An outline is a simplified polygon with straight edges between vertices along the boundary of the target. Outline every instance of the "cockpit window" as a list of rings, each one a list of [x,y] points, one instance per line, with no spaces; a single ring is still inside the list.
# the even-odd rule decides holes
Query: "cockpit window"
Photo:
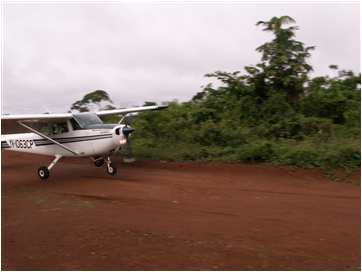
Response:
[[[80,127],[81,128],[85,128],[92,125],[103,124],[102,120],[94,113],[82,113],[80,114],[74,114],[73,117],[76,122]],[[74,128],[74,123],[73,126]]]

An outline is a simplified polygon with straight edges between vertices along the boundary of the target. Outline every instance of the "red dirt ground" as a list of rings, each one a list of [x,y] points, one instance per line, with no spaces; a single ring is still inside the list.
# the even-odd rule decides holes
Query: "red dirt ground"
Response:
[[[2,151],[2,270],[11,270],[208,270],[360,270],[360,240],[360,186],[351,184],[332,182],[316,171],[300,170],[262,165],[138,162],[131,164],[119,164],[118,177],[109,177],[103,168],[96,168],[88,159],[64,159],[54,168],[48,183],[41,183],[36,174],[37,167],[49,164],[50,158]]]

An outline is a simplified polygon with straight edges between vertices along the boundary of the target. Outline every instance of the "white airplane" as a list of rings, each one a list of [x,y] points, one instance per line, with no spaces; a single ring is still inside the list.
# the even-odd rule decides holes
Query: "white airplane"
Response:
[[[29,133],[18,133],[1,135],[1,148],[13,151],[55,156],[54,160],[47,166],[41,166],[38,170],[38,175],[40,179],[46,181],[50,174],[50,171],[62,157],[91,157],[97,167],[102,167],[106,162],[106,167],[108,174],[113,175],[117,174],[117,169],[110,159],[111,154],[127,144],[129,135],[135,130],[127,125],[121,124],[123,119],[127,114],[150,110],[156,110],[165,108],[168,106],[147,106],[124,109],[120,109],[100,111],[93,113],[88,112],[84,113],[46,114],[14,115],[2,115],[1,119],[3,127],[16,125],[25,128]],[[99,116],[115,115],[122,114],[123,117],[118,124],[104,124]]]

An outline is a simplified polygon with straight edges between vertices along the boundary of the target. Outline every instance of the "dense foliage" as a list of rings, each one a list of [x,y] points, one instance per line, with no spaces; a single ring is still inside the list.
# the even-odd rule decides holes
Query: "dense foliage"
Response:
[[[310,78],[309,74],[313,67],[307,62],[314,47],[306,47],[302,42],[295,40],[296,27],[293,19],[287,16],[273,18],[266,22],[257,22],[258,26],[263,26],[265,31],[273,33],[275,39],[258,47],[257,51],[261,53],[261,62],[253,66],[244,67],[245,73],[218,71],[205,76],[218,80],[223,84],[215,89],[212,84],[207,85],[203,90],[195,95],[191,101],[183,103],[171,102],[167,110],[156,112],[147,112],[139,114],[131,125],[137,129],[133,137],[133,151],[136,157],[143,158],[169,160],[212,160],[250,162],[261,162],[308,167],[339,168],[352,169],[360,166],[360,76],[350,71],[339,71],[336,65],[329,66],[338,75],[334,77],[329,76]]]
[[[206,76],[220,80],[223,86],[214,89],[211,83],[193,97],[192,101],[184,103],[172,102],[167,110],[160,112],[149,112],[140,114],[132,124],[137,129],[133,139],[133,149],[136,156],[146,158],[170,160],[213,160],[251,162],[266,162],[307,167],[315,166],[350,169],[360,166],[360,76],[350,71],[338,71],[338,76],[331,78],[327,76],[311,78],[307,75],[313,69],[307,61],[313,47],[307,47],[302,43],[294,39],[297,28],[294,24],[294,20],[287,16],[273,18],[267,22],[258,22],[257,25],[265,26],[263,30],[274,33],[274,39],[257,48],[262,55],[260,64],[245,67],[245,73],[217,71]],[[338,66],[332,65],[329,67],[337,72]]]

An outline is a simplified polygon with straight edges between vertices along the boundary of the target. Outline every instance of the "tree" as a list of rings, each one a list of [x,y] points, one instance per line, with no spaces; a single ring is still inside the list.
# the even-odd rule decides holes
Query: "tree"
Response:
[[[303,43],[294,39],[297,26],[286,26],[295,23],[294,19],[288,16],[283,16],[279,17],[274,17],[268,21],[260,21],[255,25],[264,27],[263,31],[272,32],[275,37],[271,42],[267,42],[256,49],[258,52],[262,53],[262,62],[255,67],[255,71],[252,73],[253,79],[261,79],[263,83],[262,86],[268,88],[272,92],[281,92],[286,94],[289,102],[292,106],[296,107],[300,97],[304,92],[304,86],[308,79],[308,73],[312,70],[312,66],[307,63],[307,58],[310,57],[310,51],[314,49],[314,46],[305,47]]]
[[[71,110],[75,110],[81,112],[93,111],[100,110],[106,110],[113,109],[115,108],[112,101],[109,96],[108,93],[102,90],[97,90],[87,94],[80,100],[79,100],[72,104],[71,109]]]

